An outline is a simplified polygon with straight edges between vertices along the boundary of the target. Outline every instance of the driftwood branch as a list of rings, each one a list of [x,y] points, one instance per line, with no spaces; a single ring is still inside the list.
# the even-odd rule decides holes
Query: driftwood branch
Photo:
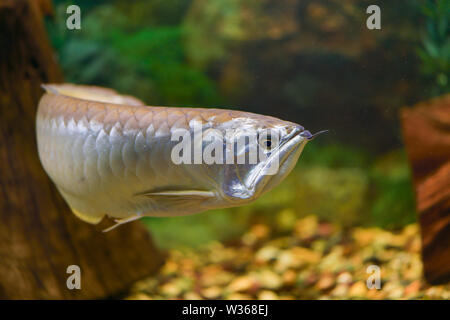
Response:
[[[446,96],[421,104],[412,108],[404,108],[401,113],[403,133],[408,155],[412,169],[416,195],[416,204],[420,220],[422,237],[422,251],[425,276],[430,283],[438,283],[448,281],[450,277],[450,94]]]
[[[0,0],[0,98],[0,193],[0,299],[28,299],[101,298],[116,294],[137,280],[155,272],[162,261],[146,230],[137,223],[126,225],[106,234],[101,232],[107,225],[92,226],[77,219],[71,212],[41,167],[38,157],[35,138],[35,117],[37,105],[42,92],[40,84],[44,82],[60,82],[62,77],[47,38],[41,15],[51,11],[50,1],[20,0]],[[69,290],[66,285],[68,265],[78,265],[81,269],[81,290]]]

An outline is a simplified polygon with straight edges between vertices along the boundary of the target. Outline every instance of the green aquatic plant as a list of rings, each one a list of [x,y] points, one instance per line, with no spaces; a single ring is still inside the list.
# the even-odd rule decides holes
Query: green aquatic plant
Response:
[[[420,10],[425,17],[425,28],[422,37],[422,47],[418,49],[418,54],[422,63],[421,68],[423,75],[431,80],[433,84],[429,95],[434,96],[450,92],[450,31],[449,27],[450,11],[450,1],[446,0],[428,0],[420,6]]]
[[[171,8],[163,1],[121,3],[117,2],[108,3],[102,2],[95,5],[80,4],[82,15],[82,30],[68,30],[65,25],[67,1],[56,1],[55,17],[47,22],[49,34],[65,76],[66,81],[76,83],[91,84],[114,88],[120,92],[126,92],[135,96],[150,104],[157,105],[209,106],[222,104],[216,84],[207,73],[189,64],[183,39],[184,31],[180,21],[186,10],[186,3],[182,1],[174,1]],[[157,14],[163,12],[168,19],[164,19]]]
[[[416,221],[416,214],[414,206],[414,196],[410,172],[404,151],[394,151],[379,158],[372,167],[370,171],[370,178],[372,186],[373,200],[371,207],[371,224],[388,229],[397,229]]]

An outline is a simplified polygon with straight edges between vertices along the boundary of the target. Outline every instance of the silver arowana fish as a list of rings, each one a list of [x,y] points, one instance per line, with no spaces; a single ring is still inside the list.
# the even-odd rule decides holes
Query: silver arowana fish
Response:
[[[46,91],[40,101],[36,118],[38,151],[42,165],[76,216],[84,221],[95,224],[101,221],[105,215],[115,218],[118,225],[145,216],[176,216],[197,213],[211,209],[239,206],[250,202],[272,189],[284,179],[294,167],[305,145],[314,136],[299,125],[272,117],[245,112],[215,109],[164,107],[151,107],[130,96],[124,96],[105,88],[67,84],[49,84],[43,86]],[[237,137],[246,128],[259,132],[266,129],[275,130],[279,135],[279,142],[266,159],[255,164],[175,164],[171,159],[171,150],[177,142],[170,139],[173,131],[180,128],[192,131],[195,123],[224,132],[229,129]],[[275,175],[265,175],[263,168],[270,164],[278,156],[279,170]]]

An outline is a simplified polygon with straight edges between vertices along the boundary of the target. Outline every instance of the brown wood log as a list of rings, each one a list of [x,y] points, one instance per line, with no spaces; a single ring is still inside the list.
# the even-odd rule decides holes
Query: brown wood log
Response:
[[[450,280],[450,94],[418,105],[413,108],[405,108],[401,110],[402,129],[407,152],[412,170],[416,196],[416,205],[420,220],[422,239],[422,255],[424,266],[424,273],[427,280],[433,284],[446,282]]]
[[[44,82],[60,82],[62,77],[47,38],[41,15],[52,7],[49,0],[0,0],[0,182],[0,299],[36,299],[103,298],[119,293],[135,281],[155,272],[162,262],[161,256],[151,240],[147,231],[138,223],[129,224],[105,234],[101,232],[108,222],[95,226],[82,222],[73,215],[41,167],[38,157],[35,133],[35,115],[38,102],[43,92],[39,85]],[[66,272],[69,265],[78,265],[81,269],[81,289],[69,290],[65,283],[69,276]]]

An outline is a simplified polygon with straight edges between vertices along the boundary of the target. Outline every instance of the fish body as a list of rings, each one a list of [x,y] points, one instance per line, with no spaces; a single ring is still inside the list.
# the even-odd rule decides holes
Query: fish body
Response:
[[[251,202],[274,187],[285,178],[295,165],[307,141],[311,138],[311,134],[298,124],[252,113],[219,109],[163,107],[149,107],[133,97],[119,95],[112,90],[96,87],[63,84],[59,85],[45,85],[46,92],[40,101],[36,121],[38,151],[42,165],[74,213],[83,220],[90,223],[98,223],[105,215],[126,221],[143,216],[174,216],[192,214],[212,209],[237,206]],[[254,163],[247,162],[241,163],[234,162],[210,163],[203,162],[174,163],[174,148],[181,142],[173,139],[175,132],[187,132],[196,144],[195,129],[200,127],[202,135],[209,132],[236,139],[248,129],[258,135],[268,129],[278,134],[277,145],[264,151],[264,159]],[[219,147],[235,156],[249,152],[248,146],[232,147],[224,142]],[[267,168],[274,164],[276,159],[278,168],[275,173],[266,174]],[[200,143],[203,149],[207,144],[203,139]]]

